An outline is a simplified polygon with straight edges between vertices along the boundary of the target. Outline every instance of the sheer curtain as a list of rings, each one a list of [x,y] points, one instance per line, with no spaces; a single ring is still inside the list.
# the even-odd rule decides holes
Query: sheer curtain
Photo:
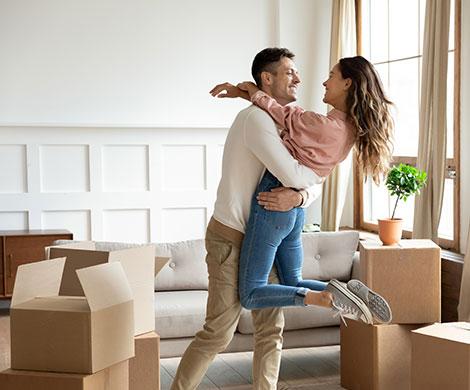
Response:
[[[355,0],[333,0],[330,54],[330,69],[338,62],[340,58],[356,55],[356,33]],[[352,152],[347,159],[337,166],[323,184],[322,201],[322,213],[321,230],[329,231],[334,231],[338,230],[345,202],[349,178],[350,178],[352,162]]]
[[[448,50],[450,14],[450,0],[427,0],[426,5],[423,56],[419,127],[419,139],[417,165],[418,169],[425,170],[428,176],[428,183],[415,200],[413,234],[413,238],[427,238],[436,241],[438,237],[438,227],[441,213],[444,187],[446,151],[446,105]]]
[[[461,283],[459,304],[458,307],[458,315],[459,321],[463,321],[470,322],[470,219],[469,221],[469,228],[467,242],[466,254],[465,255],[463,271]]]

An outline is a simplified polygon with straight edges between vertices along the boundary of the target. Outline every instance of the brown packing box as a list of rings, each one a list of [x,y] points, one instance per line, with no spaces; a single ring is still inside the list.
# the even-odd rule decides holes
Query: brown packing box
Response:
[[[134,297],[134,314],[135,336],[155,330],[154,282],[155,270],[160,265],[155,258],[155,249],[153,245],[148,245],[109,251],[96,250],[95,242],[85,241],[46,248],[46,258],[53,258],[66,257],[65,269],[60,288],[59,295],[76,296],[83,296],[83,290],[80,284],[75,271],[82,268],[105,263],[120,262],[128,279]]]
[[[450,323],[436,324],[412,331],[412,369],[411,390],[466,390],[470,389],[470,323],[461,322],[459,323]]]
[[[360,266],[361,280],[372,289],[381,295],[389,302],[393,314],[392,323],[399,324],[417,324],[439,322],[441,317],[441,269],[440,248],[430,240],[402,240],[395,246],[384,246],[378,242],[368,241],[360,242]]]
[[[129,390],[160,390],[160,337],[154,331],[146,334],[135,337],[135,357],[129,360]]]
[[[11,365],[13,369],[91,374],[134,356],[134,336],[132,294],[125,274],[120,263],[110,263],[82,269],[77,271],[79,279],[85,292],[85,297],[73,297],[57,296],[65,262],[64,257],[20,266],[17,273],[10,311],[11,343]]]
[[[404,390],[409,389],[410,383],[411,350],[411,331],[423,325],[400,325],[396,324],[386,325],[368,325],[354,320],[346,319],[347,327],[341,324],[341,339],[340,362],[341,386],[350,390]]]
[[[90,375],[57,373],[16,370],[9,369],[0,373],[0,388],[3,390],[96,390],[128,390],[128,362],[127,360]]]

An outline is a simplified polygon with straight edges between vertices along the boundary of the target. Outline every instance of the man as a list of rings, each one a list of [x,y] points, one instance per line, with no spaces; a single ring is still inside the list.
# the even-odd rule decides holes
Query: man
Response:
[[[252,196],[266,168],[285,185],[271,193],[264,193],[259,196],[260,204],[268,209],[282,211],[297,207],[306,207],[319,195],[321,179],[311,170],[299,164],[289,153],[283,144],[273,120],[262,110],[252,105],[239,113],[231,127],[226,140],[223,157],[222,176],[218,189],[214,212],[206,233],[207,262],[209,277],[208,299],[204,326],[184,353],[171,388],[173,390],[193,390],[198,386],[215,356],[227,347],[237,326],[241,311],[238,293],[238,265],[240,248],[249,214]],[[252,311],[254,329],[253,384],[254,389],[271,390],[276,389],[281,356],[284,321],[282,310],[277,307]],[[283,105],[295,101],[300,78],[292,60],[294,56],[288,49],[267,48],[256,55],[252,67],[252,75],[259,87]],[[228,92],[219,96],[233,97],[236,89],[229,84],[223,84],[215,94],[224,89]],[[289,187],[308,189],[299,191],[293,190]],[[277,280],[272,272],[272,282]]]

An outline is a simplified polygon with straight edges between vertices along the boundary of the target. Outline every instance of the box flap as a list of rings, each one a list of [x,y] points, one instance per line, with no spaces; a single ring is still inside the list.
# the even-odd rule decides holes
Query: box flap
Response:
[[[85,268],[108,262],[108,252],[104,251],[99,251],[84,249],[80,249],[61,247],[52,247],[50,250],[51,257],[66,257],[66,260],[59,293],[60,295],[75,296],[82,296],[84,295],[82,287],[78,279],[76,272],[77,269]]]
[[[171,257],[155,257],[155,277],[161,271],[166,264],[170,261]]]
[[[65,258],[58,258],[56,259],[43,261],[26,264],[19,266],[17,271],[13,293],[11,304],[11,308],[39,296],[58,296],[60,285],[65,263]]]
[[[132,293],[128,281],[121,264],[118,262],[95,265],[94,266],[77,270],[77,274],[92,312],[121,303],[132,300]]]
[[[451,323],[438,323],[421,328],[413,331],[415,333],[424,335],[448,340],[466,344],[470,346],[470,323],[466,322],[453,322]]]
[[[155,247],[152,245],[145,245],[117,250],[109,251],[109,261],[112,262],[119,261],[122,265],[125,271],[128,276],[129,280],[137,278],[139,281],[146,276],[150,271],[150,275],[154,275],[154,270],[155,264],[154,260],[155,252]],[[153,276],[151,278],[153,281]]]
[[[91,250],[95,250],[96,244],[92,241],[81,241],[79,242],[74,242],[66,244],[58,245],[56,245],[45,247],[45,251],[46,259],[50,259],[50,252],[51,248],[65,248],[74,249]]]

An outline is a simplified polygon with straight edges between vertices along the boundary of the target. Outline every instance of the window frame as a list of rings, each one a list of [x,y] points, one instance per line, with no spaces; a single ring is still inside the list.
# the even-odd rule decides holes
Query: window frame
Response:
[[[461,81],[460,71],[461,57],[461,0],[455,0],[454,38],[455,42],[454,59],[454,106],[453,131],[454,135],[453,158],[446,158],[446,171],[445,178],[451,178],[454,180],[453,184],[453,200],[454,204],[453,213],[454,224],[453,235],[453,240],[442,238],[438,238],[438,244],[443,248],[459,252],[460,250],[460,137],[460,115],[461,103],[460,99]],[[377,233],[379,225],[364,221],[363,197],[364,185],[364,176],[362,171],[354,161],[353,167],[354,177],[354,216],[353,221],[354,225],[354,229]],[[362,43],[362,0],[355,0],[356,21],[357,55],[363,54]],[[393,156],[392,165],[404,163],[416,166],[417,161],[417,157],[399,156]],[[403,237],[408,239],[412,237],[412,231],[408,230],[403,230]]]

